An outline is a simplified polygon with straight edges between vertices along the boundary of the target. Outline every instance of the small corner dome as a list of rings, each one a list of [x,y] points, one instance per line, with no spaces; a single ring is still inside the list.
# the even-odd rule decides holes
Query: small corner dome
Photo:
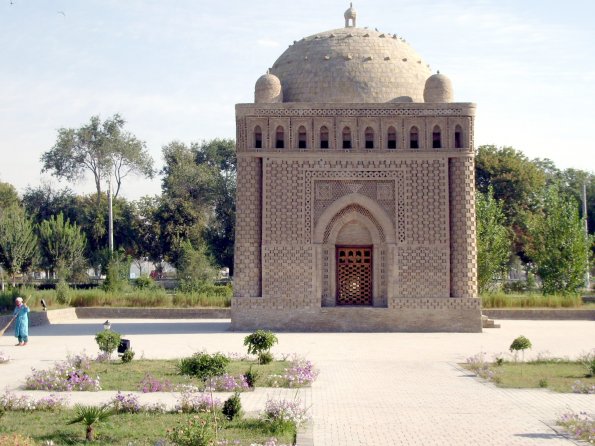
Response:
[[[279,103],[283,102],[283,95],[281,83],[279,78],[273,74],[267,73],[258,79],[255,85],[255,103]]]
[[[437,73],[429,77],[426,81],[424,91],[424,102],[429,103],[443,103],[452,102],[453,98],[453,91],[452,84],[449,78],[438,71]]]

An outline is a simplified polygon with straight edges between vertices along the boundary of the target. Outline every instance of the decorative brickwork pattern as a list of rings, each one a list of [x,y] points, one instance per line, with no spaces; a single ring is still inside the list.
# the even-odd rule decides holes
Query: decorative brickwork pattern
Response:
[[[397,250],[396,259],[397,270],[395,286],[397,291],[397,295],[401,297],[438,297],[442,298],[449,297],[449,254],[448,249],[440,249],[437,247],[402,247]]]
[[[308,242],[304,236],[304,219],[303,215],[304,191],[304,174],[302,166],[303,161],[291,160],[267,159],[265,163],[264,182],[265,192],[263,245],[280,244],[302,244]]]
[[[450,217],[450,246],[451,280],[450,286],[452,297],[477,297],[477,261],[475,197],[474,162],[472,157],[464,158],[450,158],[449,163]]]
[[[312,285],[312,277],[313,273],[312,266],[313,255],[311,246],[282,245],[263,246],[263,275],[265,279],[263,283],[263,296],[274,298],[290,298],[298,308],[305,305],[309,305],[312,299],[313,292]]]
[[[414,160],[404,163],[407,167],[403,194],[403,207],[400,211],[403,220],[398,223],[404,223],[404,242],[411,244],[448,244],[448,201],[446,188],[447,180],[447,171],[446,162],[440,158],[432,160]]]
[[[237,187],[236,226],[234,289],[234,295],[240,297],[261,296],[261,217],[262,175],[261,158],[239,158],[237,167],[238,172]]]

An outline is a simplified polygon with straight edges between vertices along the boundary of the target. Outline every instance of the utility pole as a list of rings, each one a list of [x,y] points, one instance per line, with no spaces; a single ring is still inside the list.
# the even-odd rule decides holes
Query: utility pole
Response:
[[[110,253],[113,253],[114,248],[113,229],[113,211],[112,194],[111,173],[108,178],[108,222],[108,240]]]
[[[583,184],[582,196],[583,214],[584,223],[585,237],[588,239],[589,232],[588,231],[587,197],[586,190],[586,181],[584,181]],[[588,292],[590,289],[590,276],[589,265],[588,263],[585,275],[585,287]]]

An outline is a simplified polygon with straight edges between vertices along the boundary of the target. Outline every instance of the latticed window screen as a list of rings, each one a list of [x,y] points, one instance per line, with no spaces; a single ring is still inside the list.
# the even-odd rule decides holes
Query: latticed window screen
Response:
[[[372,247],[337,247],[336,251],[337,279],[337,305],[372,305]]]

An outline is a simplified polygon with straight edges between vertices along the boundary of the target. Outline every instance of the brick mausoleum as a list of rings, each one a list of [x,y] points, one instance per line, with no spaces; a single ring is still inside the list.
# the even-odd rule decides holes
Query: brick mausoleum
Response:
[[[426,62],[399,36],[356,26],[356,14],[352,7],[345,12],[345,27],[316,34],[294,42],[256,83],[254,103],[236,105],[238,169],[234,293],[232,304],[232,329],[237,330],[267,329],[305,331],[430,331],[481,332],[480,302],[477,293],[477,276],[473,142],[475,104],[452,102],[452,82],[442,74],[432,74]]]

